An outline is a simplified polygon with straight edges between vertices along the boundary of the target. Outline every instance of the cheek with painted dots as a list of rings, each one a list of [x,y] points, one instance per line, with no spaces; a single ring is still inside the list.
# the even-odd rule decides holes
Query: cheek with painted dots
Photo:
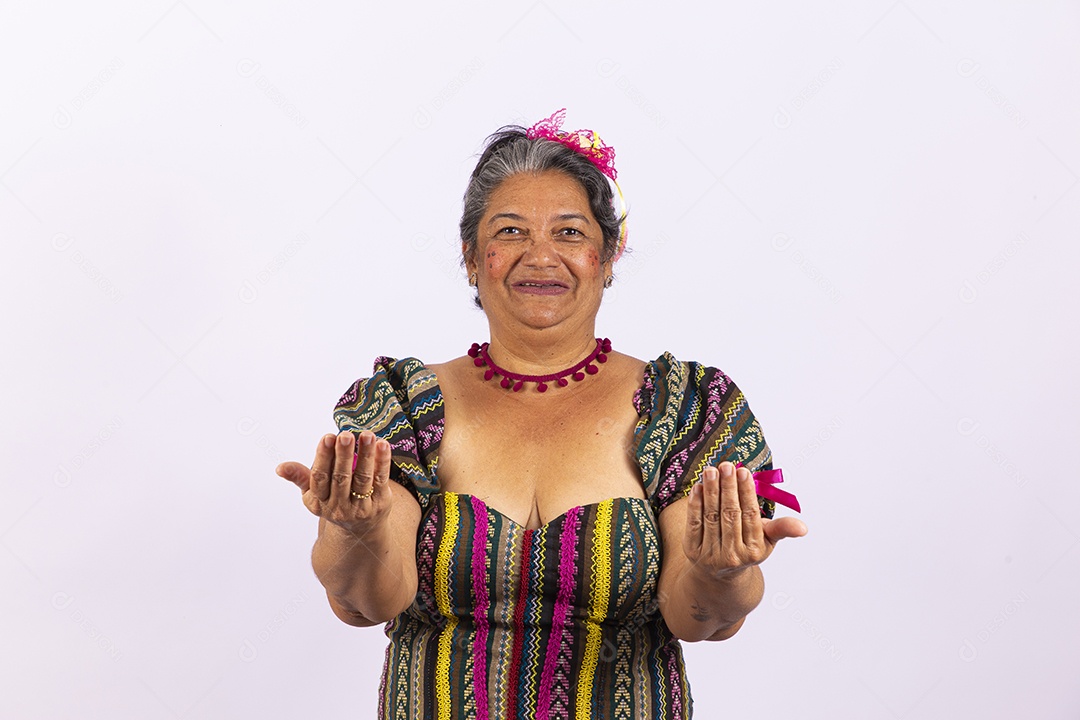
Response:
[[[514,259],[512,254],[508,253],[503,249],[489,248],[484,254],[484,263],[487,274],[493,278],[498,278],[504,276],[509,271]]]

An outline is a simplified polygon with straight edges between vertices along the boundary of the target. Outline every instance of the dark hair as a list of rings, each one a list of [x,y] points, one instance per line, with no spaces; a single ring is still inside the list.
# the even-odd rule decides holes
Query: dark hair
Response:
[[[505,126],[490,136],[471,177],[463,199],[463,211],[460,223],[460,234],[464,247],[462,262],[472,259],[478,238],[479,223],[488,206],[491,195],[503,181],[518,173],[539,173],[550,170],[557,170],[565,173],[580,183],[587,195],[591,210],[601,228],[603,237],[602,262],[612,260],[618,248],[620,229],[627,215],[617,216],[613,204],[613,192],[606,176],[585,156],[558,142],[541,138],[531,139],[527,137],[525,128],[518,126]]]

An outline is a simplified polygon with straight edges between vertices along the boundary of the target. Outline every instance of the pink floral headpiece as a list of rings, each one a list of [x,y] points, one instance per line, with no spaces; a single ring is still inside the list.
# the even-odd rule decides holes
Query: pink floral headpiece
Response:
[[[615,151],[613,147],[606,145],[595,131],[584,129],[568,132],[561,129],[567,111],[564,107],[526,130],[526,136],[530,139],[544,139],[557,142],[583,155],[606,176],[611,180],[615,187],[621,204],[625,207],[625,200],[616,179],[617,173],[614,165]],[[619,241],[613,260],[619,260],[626,246],[627,230],[625,221],[621,224]]]
[[[584,155],[606,176],[615,182],[617,174],[614,164],[615,152],[613,148],[603,143],[598,135],[592,130],[579,130],[572,132],[562,131],[561,127],[565,119],[566,111],[564,107],[526,130],[526,134],[529,139],[545,139],[558,142]]]

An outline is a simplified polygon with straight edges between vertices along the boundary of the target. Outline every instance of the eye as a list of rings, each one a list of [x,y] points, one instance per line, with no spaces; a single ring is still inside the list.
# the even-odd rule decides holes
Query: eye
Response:
[[[565,228],[559,231],[561,235],[568,237],[584,237],[584,235],[579,229],[570,227],[569,228]]]
[[[499,229],[496,233],[496,235],[513,235],[520,234],[521,230],[519,228],[511,226],[507,226]]]

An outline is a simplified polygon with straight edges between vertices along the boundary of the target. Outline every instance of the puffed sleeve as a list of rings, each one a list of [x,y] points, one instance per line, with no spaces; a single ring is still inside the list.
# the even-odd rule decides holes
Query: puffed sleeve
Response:
[[[435,472],[439,444],[443,430],[443,404],[441,392],[434,374],[415,358],[395,359],[380,356],[375,362],[372,376],[355,381],[335,405],[333,416],[339,432],[347,430],[357,433],[368,430],[389,442],[392,449],[391,478],[411,492],[423,509],[427,507],[430,496],[438,490]]]
[[[639,419],[634,432],[635,454],[641,469],[647,495],[657,515],[673,502],[687,495],[702,477],[705,467],[727,461],[744,465],[753,472],[772,469],[772,456],[759,424],[738,387],[720,370],[693,362],[679,362],[667,352],[646,367],[644,382],[635,399]],[[758,495],[762,517],[773,518],[775,503]]]

